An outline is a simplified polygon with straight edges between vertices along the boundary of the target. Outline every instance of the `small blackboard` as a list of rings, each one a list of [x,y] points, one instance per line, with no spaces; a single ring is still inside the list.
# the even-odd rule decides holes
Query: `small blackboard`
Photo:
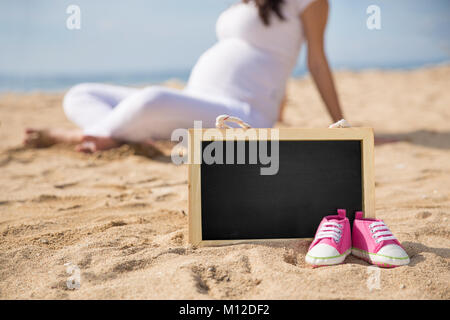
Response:
[[[191,130],[189,137],[190,160],[189,181],[189,234],[190,242],[197,245],[218,245],[249,241],[312,238],[323,216],[336,214],[336,209],[341,208],[347,209],[349,219],[353,219],[355,211],[364,211],[367,216],[374,217],[373,144],[373,134],[370,128],[341,128],[337,129],[217,129]]]

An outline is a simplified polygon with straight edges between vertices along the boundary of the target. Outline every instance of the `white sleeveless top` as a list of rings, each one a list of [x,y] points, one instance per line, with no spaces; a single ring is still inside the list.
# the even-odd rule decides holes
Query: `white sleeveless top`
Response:
[[[234,99],[248,103],[252,109],[259,111],[268,121],[267,125],[271,126],[277,120],[279,107],[284,95],[286,82],[295,66],[304,38],[300,17],[301,12],[314,0],[285,0],[282,9],[284,20],[280,20],[275,13],[270,13],[270,25],[266,26],[259,17],[257,8],[253,2],[235,4],[220,15],[216,27],[218,42],[201,56],[192,71],[187,86],[189,92]]]

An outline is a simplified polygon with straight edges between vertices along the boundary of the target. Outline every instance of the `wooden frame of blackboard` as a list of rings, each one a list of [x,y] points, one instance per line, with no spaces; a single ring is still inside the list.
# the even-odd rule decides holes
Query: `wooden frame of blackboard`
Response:
[[[222,240],[202,240],[202,234],[201,184],[201,164],[198,159],[201,159],[201,145],[202,141],[227,141],[227,131],[232,130],[231,136],[237,141],[248,140],[254,140],[251,136],[246,134],[244,129],[189,129],[188,140],[188,150],[189,168],[188,176],[189,202],[188,206],[189,230],[189,243],[198,246],[215,246],[266,241],[277,241],[298,240],[296,239],[244,239]],[[302,128],[251,129],[256,131],[256,136],[259,137],[260,130],[264,130],[269,141],[272,137],[271,130],[278,130],[278,139],[281,141],[285,140],[292,141],[322,141],[345,140],[357,140],[361,141],[361,145],[362,191],[363,197],[362,201],[365,217],[375,218],[375,194],[374,171],[374,137],[372,128],[362,127],[357,128],[314,128],[314,129]]]

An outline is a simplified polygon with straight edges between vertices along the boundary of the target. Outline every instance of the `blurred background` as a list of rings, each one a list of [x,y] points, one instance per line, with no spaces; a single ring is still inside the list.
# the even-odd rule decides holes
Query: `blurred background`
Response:
[[[222,11],[237,1],[230,0],[130,0],[126,1],[88,0],[34,0],[12,1],[1,0],[0,5],[0,91],[60,91],[80,82],[104,82],[127,85],[139,85],[156,83],[175,78],[185,82],[198,57],[216,41],[215,22]],[[450,59],[450,0],[378,0],[330,0],[330,17],[327,31],[326,46],[332,68],[356,70],[371,69],[409,69],[432,64],[448,63]],[[378,5],[381,10],[381,30],[369,30],[366,25],[368,5]],[[81,10],[81,30],[69,30],[66,26],[66,21],[70,15],[65,11],[69,5],[78,5]],[[292,75],[301,76],[306,74],[304,50]]]

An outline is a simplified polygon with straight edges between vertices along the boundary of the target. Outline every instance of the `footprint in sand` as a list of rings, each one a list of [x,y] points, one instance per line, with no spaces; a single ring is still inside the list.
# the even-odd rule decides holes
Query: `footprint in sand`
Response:
[[[242,269],[242,261],[238,261],[238,266],[236,269],[236,263],[222,263],[219,265],[207,265],[209,266],[197,265],[191,267],[191,272],[194,282],[195,287],[199,293],[206,294],[218,299],[229,298],[240,298],[258,286],[261,282],[261,280],[252,278],[251,273],[245,271],[250,267]],[[244,260],[244,265],[246,264]]]
[[[53,185],[53,187],[59,189],[63,189],[77,185],[79,182],[77,181],[75,182],[70,182],[58,184]]]
[[[82,205],[74,205],[72,206],[63,208],[59,208],[58,211],[65,211],[78,209],[82,208]]]
[[[162,194],[156,197],[155,200],[156,201],[160,202],[163,201],[169,201],[174,200],[179,196],[175,193],[170,192],[168,193]]]
[[[126,190],[128,188],[124,185],[112,184],[96,184],[92,186],[95,188],[99,188],[112,189],[122,191],[122,190]]]
[[[151,259],[141,259],[135,260],[137,259],[133,259],[123,262],[121,262],[115,265],[112,270],[114,272],[120,273],[136,271],[137,270],[143,269],[148,266],[151,262]]]
[[[421,219],[425,219],[431,216],[432,214],[432,213],[427,211],[423,211],[418,213],[415,215],[416,218]]]
[[[294,250],[290,249],[291,250],[286,250],[283,255],[283,261],[294,266],[296,266],[298,262],[297,261],[297,255]]]

